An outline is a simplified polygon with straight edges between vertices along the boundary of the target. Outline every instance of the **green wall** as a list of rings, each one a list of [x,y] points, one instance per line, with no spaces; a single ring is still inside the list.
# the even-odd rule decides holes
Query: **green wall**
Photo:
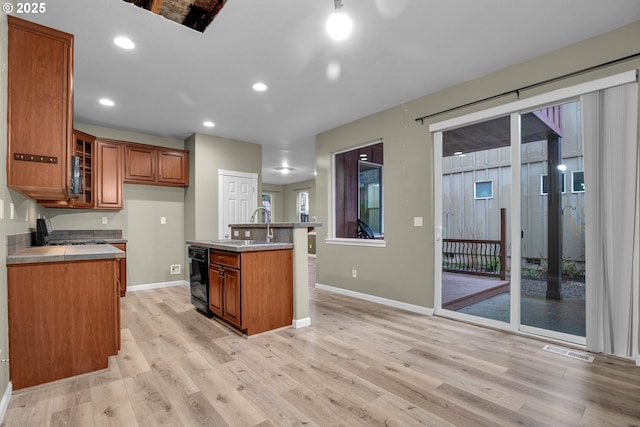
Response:
[[[299,222],[298,213],[298,192],[309,192],[309,218],[316,216],[315,210],[316,206],[315,201],[315,180],[306,180],[308,181],[297,182],[283,186],[283,194],[284,216],[283,222]]]
[[[262,193],[268,193],[272,194],[272,216],[273,214],[272,221],[277,222],[283,222],[285,217],[285,213],[283,199],[284,201],[283,187],[282,185],[274,184],[262,183]]]
[[[190,151],[190,182],[185,199],[185,217],[186,225],[185,229],[186,239],[210,240],[218,238],[218,170],[221,169],[258,174],[258,183],[257,196],[261,191],[262,149],[261,145],[208,135],[194,134],[185,140],[185,148]]]
[[[317,193],[316,197],[318,221],[325,225],[317,229],[317,283],[428,308],[434,306],[434,269],[433,166],[434,162],[433,141],[428,129],[430,123],[484,109],[516,100],[515,96],[509,96],[447,114],[442,114],[421,124],[414,119],[569,73],[639,53],[640,21],[625,27],[562,49],[554,51],[526,62],[403,104],[317,135],[316,144]],[[332,154],[380,139],[384,140],[384,215],[386,247],[369,247],[330,245],[324,240],[332,234],[331,170]],[[520,97],[527,97],[639,67],[640,60],[635,60],[522,92]],[[413,227],[413,217],[423,217],[424,227]],[[351,278],[351,269],[357,267],[359,277]]]

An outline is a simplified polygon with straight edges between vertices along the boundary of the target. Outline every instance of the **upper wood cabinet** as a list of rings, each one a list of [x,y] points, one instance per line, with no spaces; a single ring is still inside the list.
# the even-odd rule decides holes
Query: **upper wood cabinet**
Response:
[[[97,183],[96,209],[123,209],[123,170],[122,151],[123,145],[121,142],[107,139],[98,138],[96,151],[97,153],[97,161],[96,168]]]
[[[124,147],[124,164],[125,168],[124,183],[158,185],[184,187],[189,185],[189,151],[133,143],[126,143]]]
[[[123,208],[123,142],[114,140],[99,138],[74,129],[73,134],[73,148],[71,158],[78,157],[79,169],[82,185],[82,191],[65,200],[38,200],[38,204],[44,207],[55,208],[80,208],[108,210],[112,209],[119,210]]]
[[[80,193],[76,194],[72,194],[71,204],[75,207],[82,208],[92,208],[95,204],[95,194],[96,184],[95,180],[96,150],[96,137],[74,129],[73,132],[73,139],[71,160],[72,164],[77,157]],[[72,175],[71,179],[73,184],[74,177]]]
[[[8,15],[8,72],[7,185],[30,198],[38,199],[65,200],[69,198],[70,175],[69,158],[72,130],[73,94],[72,88],[73,52],[73,35],[48,28]]]

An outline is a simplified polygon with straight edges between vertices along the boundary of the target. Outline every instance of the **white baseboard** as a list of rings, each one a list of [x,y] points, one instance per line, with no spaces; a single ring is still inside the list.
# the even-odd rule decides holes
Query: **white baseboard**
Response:
[[[165,282],[145,284],[129,286],[127,286],[127,292],[132,292],[144,290],[154,289],[167,287],[178,286],[189,286],[188,282],[184,280],[179,280],[177,281]]]
[[[326,285],[325,285],[316,282],[315,287],[319,289],[368,301],[408,311],[431,316],[434,314],[434,309],[411,304],[389,299],[371,295]]]
[[[0,424],[2,424],[7,410],[12,393],[12,384],[13,383],[9,382],[4,392],[0,401]]]
[[[311,321],[310,317],[305,317],[307,318],[299,319],[293,319],[292,324],[293,328],[300,328],[307,327],[311,325]]]

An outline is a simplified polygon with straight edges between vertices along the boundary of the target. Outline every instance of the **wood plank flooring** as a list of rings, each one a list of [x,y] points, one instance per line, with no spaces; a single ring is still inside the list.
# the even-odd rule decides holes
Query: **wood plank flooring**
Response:
[[[2,426],[311,426],[494,426],[498,425],[557,426],[619,426],[640,424],[640,369],[629,362],[599,355],[591,364],[543,351],[544,342],[436,317],[415,314],[310,288],[312,326],[300,329],[286,328],[245,339],[221,324],[196,312],[189,302],[189,290],[185,286],[127,293],[122,300],[122,351],[110,360],[109,369],[14,393]]]

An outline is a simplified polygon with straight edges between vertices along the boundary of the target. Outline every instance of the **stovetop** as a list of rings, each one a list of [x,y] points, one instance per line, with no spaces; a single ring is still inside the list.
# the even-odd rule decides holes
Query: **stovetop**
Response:
[[[109,243],[105,240],[95,239],[74,239],[72,240],[52,240],[48,241],[48,246],[69,245],[79,245],[100,244],[105,244]]]

